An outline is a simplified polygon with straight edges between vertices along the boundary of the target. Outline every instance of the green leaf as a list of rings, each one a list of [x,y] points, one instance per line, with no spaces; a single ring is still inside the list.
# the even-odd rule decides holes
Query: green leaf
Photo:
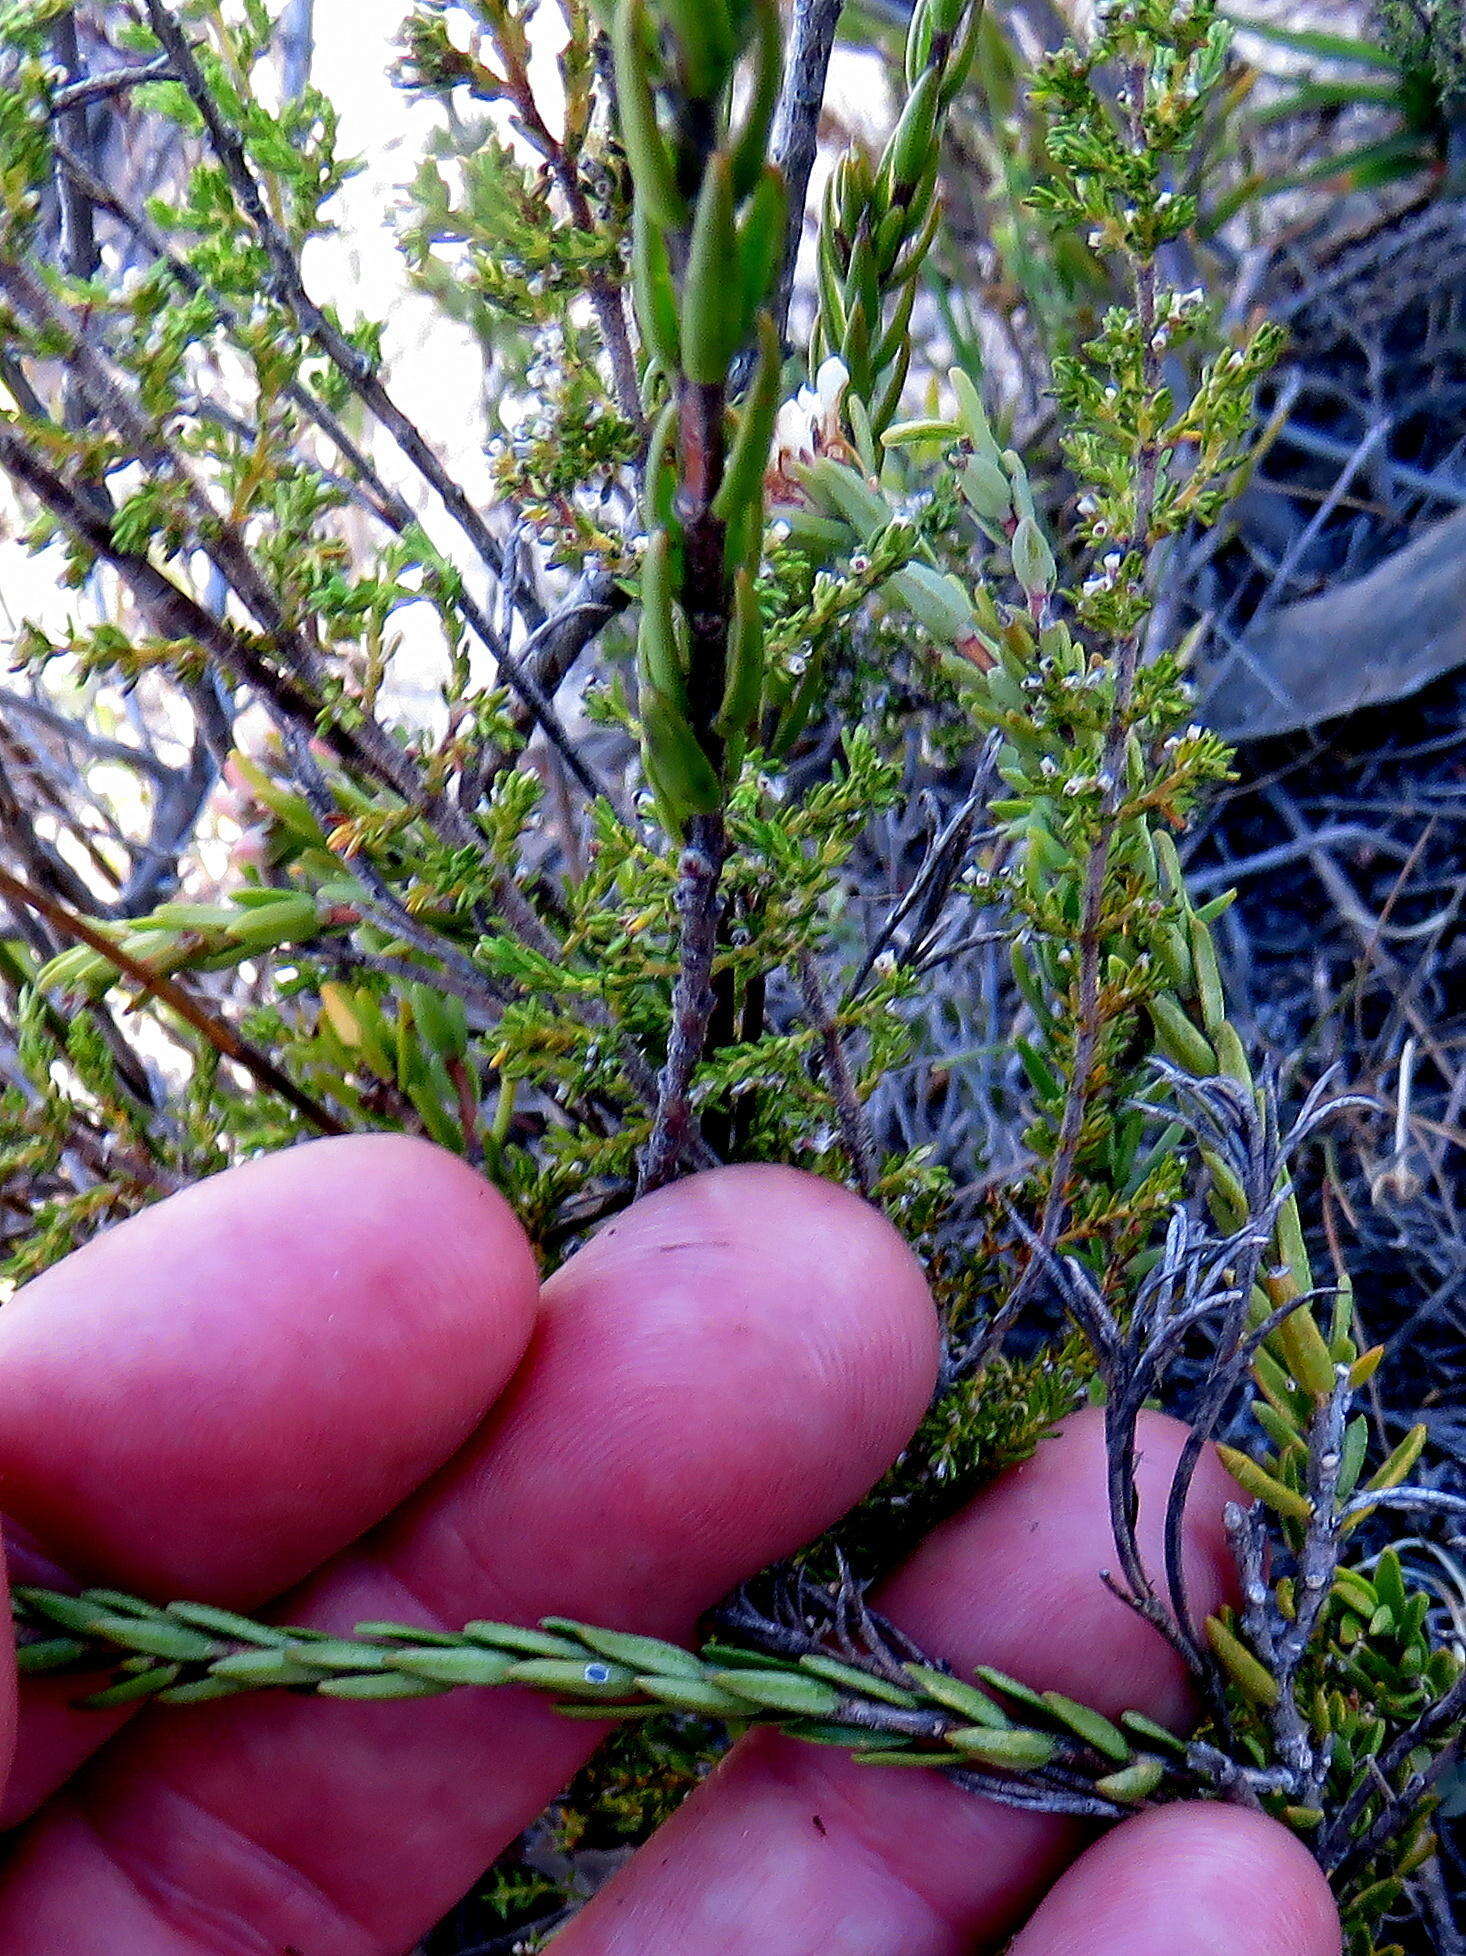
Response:
[[[712,1682],[736,1697],[766,1709],[820,1719],[832,1718],[839,1707],[840,1695],[830,1685],[817,1678],[785,1671],[737,1668],[713,1673]]]
[[[1116,1762],[1128,1762],[1132,1756],[1132,1748],[1121,1731],[1108,1719],[1096,1711],[1058,1692],[1050,1690],[1042,1694],[1043,1703],[1051,1714],[1085,1742]]]
[[[1311,54],[1324,58],[1395,72],[1398,65],[1394,57],[1384,47],[1359,38],[1317,30],[1299,28],[1238,13],[1230,13],[1227,17],[1238,28],[1265,41],[1297,53]]]

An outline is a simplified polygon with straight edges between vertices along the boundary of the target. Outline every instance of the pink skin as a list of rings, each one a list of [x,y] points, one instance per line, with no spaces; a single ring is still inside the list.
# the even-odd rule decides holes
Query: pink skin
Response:
[[[746,1167],[695,1178],[642,1203],[604,1230],[537,1295],[529,1246],[500,1199],[459,1163],[420,1144],[380,1138],[319,1143],[218,1178],[105,1235],[0,1312],[0,1499],[18,1567],[217,1599],[336,1627],[379,1615],[435,1623],[555,1611],[678,1637],[741,1576],[805,1541],[855,1501],[902,1447],[931,1392],[937,1342],[921,1272],[887,1224],[846,1193],[790,1171]],[[73,1712],[54,1683],[25,1688],[10,1812],[29,1813],[0,1885],[0,1948],[14,1956],[399,1956],[565,1781],[599,1735],[524,1694],[467,1692],[405,1705],[322,1704],[277,1696],[119,1718]],[[926,1775],[883,1775],[808,1747],[748,1741],[558,1943],[569,1956],[916,1956],[981,1947],[1013,1929],[1058,1877],[1021,1936],[1021,1954],[1337,1956],[1338,1929],[1322,1878],[1290,1835],[1249,1815],[1196,1809],[1141,1816],[1081,1854],[1072,1830],[981,1804]],[[1108,1554],[1094,1420],[1081,1420],[921,1548],[884,1601],[915,1633],[965,1663],[981,1658],[1107,1704],[1184,1717],[1184,1688],[1169,1656],[1096,1583]],[[1209,1463],[1190,1514],[1193,1578],[1200,1596],[1219,1593],[1221,1472]],[[1177,1430],[1159,1421],[1147,1439],[1152,1486],[1163,1485]]]

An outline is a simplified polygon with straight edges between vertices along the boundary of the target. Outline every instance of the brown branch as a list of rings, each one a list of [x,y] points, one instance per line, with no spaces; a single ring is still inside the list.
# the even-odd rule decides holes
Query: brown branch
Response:
[[[677,512],[682,527],[683,565],[679,597],[688,628],[688,716],[692,732],[716,773],[722,773],[725,745],[717,724],[725,689],[729,622],[728,578],[725,557],[726,526],[713,510],[725,469],[725,385],[697,382],[683,377],[678,381],[679,469]],[[676,901],[680,924],[678,973],[673,989],[671,1030],[666,1061],[659,1078],[653,1129],[640,1165],[638,1190],[645,1193],[672,1179],[693,1146],[704,1139],[689,1095],[694,1073],[705,1050],[717,999],[712,976],[722,908],[718,890],[729,847],[723,812],[692,816],[680,861]]]
[[[176,450],[162,436],[158,424],[140,409],[77,323],[76,316],[56,302],[29,270],[14,262],[0,261],[0,288],[39,331],[63,338],[65,365],[94,409],[117,431],[140,463],[171,480],[180,492],[200,546],[240,600],[304,680],[320,681],[317,649],[287,623],[276,594],[266,582],[237,529],[213,505],[206,492]]]
[[[184,33],[160,0],[146,0],[149,22],[200,115],[231,186],[267,252],[279,298],[290,308],[302,330],[325,352],[439,498],[496,580],[503,574],[503,555],[498,543],[460,485],[456,482],[413,422],[388,393],[369,357],[352,343],[308,293],[290,239],[268,211],[241,140],[221,114]],[[588,793],[601,792],[555,716],[552,704],[496,635],[481,612],[473,627],[494,649],[502,678],[523,701]],[[470,601],[460,598],[460,606],[468,618]]]
[[[222,323],[236,330],[240,324],[239,313],[222,294],[209,285],[188,261],[171,251],[161,233],[144,214],[124,203],[109,186],[88,169],[83,159],[58,138],[53,146],[58,160],[97,207],[126,229],[155,259],[184,293],[207,298]],[[350,486],[370,513],[399,535],[417,521],[410,505],[382,477],[328,407],[297,381],[289,380],[283,387],[284,396],[322,432],[361,479]]]
[[[859,1095],[838,1021],[823,990],[813,958],[805,951],[797,958],[800,990],[809,1022],[820,1037],[825,1078],[833,1099],[845,1148],[862,1195],[872,1199],[878,1181],[879,1161],[875,1139]]]
[[[676,899],[680,923],[679,968],[673,990],[671,1027],[666,1060],[658,1079],[652,1131],[639,1167],[638,1194],[648,1193],[675,1178],[683,1159],[695,1159],[705,1146],[689,1090],[705,1048],[716,999],[712,979],[721,909],[718,890],[728,845],[722,813],[694,817],[689,821],[687,842],[681,854]]]
[[[789,51],[773,126],[772,157],[783,171],[789,196],[782,264],[773,307],[774,322],[782,338],[786,327],[805,216],[807,193],[817,148],[818,125],[825,94],[829,64],[843,0],[796,0]]]
[[[725,558],[726,526],[712,508],[722,481],[726,457],[725,388],[722,383],[698,383],[682,378],[678,390],[678,446],[679,480],[676,509],[682,526],[683,566],[680,597],[688,628],[688,704],[691,729],[716,772],[722,768],[723,740],[716,726],[725,689],[729,621],[728,580]]]
[[[309,713],[312,724],[318,719],[324,690],[319,647],[287,620],[277,595],[265,579],[237,526],[215,508],[203,486],[87,339],[75,316],[57,303],[24,266],[0,260],[0,288],[40,331],[61,337],[67,370],[95,411],[112,425],[139,461],[179,489],[198,546],[312,695]],[[411,805],[425,805],[429,800],[411,760],[370,715],[363,712],[352,735],[353,744],[375,775]],[[94,530],[111,540],[110,513],[92,487],[75,493],[94,504]]]
[[[57,118],[114,97],[140,85],[174,78],[166,57],[158,57],[148,63],[133,65],[82,78],[57,89],[52,99],[50,113]]]
[[[510,95],[526,135],[545,158],[566,200],[572,223],[581,231],[594,236],[596,228],[575,161],[545,122],[526,71],[515,49],[505,37],[494,39]],[[645,420],[639,380],[626,317],[623,284],[601,272],[592,272],[586,283],[610,362],[618,407],[638,432],[644,432]]]
[[[93,210],[86,195],[59,170],[53,173],[61,219],[60,257],[62,268],[70,277],[90,280],[96,273],[99,262]],[[57,16],[52,29],[52,44],[56,59],[74,83],[79,76],[81,65],[74,8],[65,8]],[[53,110],[81,145],[91,140],[84,91],[74,87],[59,90]],[[67,425],[75,425],[69,416]]]
[[[526,638],[518,653],[521,669],[550,700],[586,649],[606,625],[626,609],[630,601],[625,589],[607,572],[587,576],[549,616]],[[522,703],[513,709],[512,718],[521,732],[526,731],[533,718]]]
[[[612,789],[594,779],[553,710],[553,692],[583,650],[628,601],[615,580],[605,573],[587,582],[582,595],[548,618],[530,590],[520,587],[512,601],[531,627],[532,638],[518,655],[509,653],[506,634],[496,630],[483,608],[461,587],[453,603],[518,696],[516,723],[522,731],[537,723],[585,792],[618,803]],[[304,386],[292,380],[284,386],[283,395],[321,431],[361,480],[341,483],[383,525],[401,538],[419,525],[414,509],[385,480],[335,415]],[[207,297],[225,326],[238,326],[238,311],[171,250],[148,218],[126,206],[62,144],[56,144],[58,157],[94,203],[123,225],[155,256],[182,290]],[[534,659],[528,653],[542,631],[546,634]],[[199,413],[221,411],[199,405]]]
[[[320,704],[293,676],[271,667],[254,641],[225,621],[217,618],[143,556],[120,549],[113,541],[110,524],[80,487],[68,483],[25,443],[14,424],[0,417],[0,466],[25,488],[95,556],[116,570],[158,633],[170,641],[199,644],[235,683],[255,690],[281,727],[316,733]],[[384,778],[375,753],[364,748],[354,732],[331,724],[323,733],[344,760],[380,780]]]

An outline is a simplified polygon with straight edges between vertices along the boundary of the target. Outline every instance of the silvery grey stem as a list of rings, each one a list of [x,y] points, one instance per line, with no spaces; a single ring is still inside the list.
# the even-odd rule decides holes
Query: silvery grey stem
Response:
[[[830,58],[843,0],[796,0],[784,78],[773,127],[772,156],[784,172],[788,193],[788,213],[783,266],[775,293],[774,322],[782,338],[786,327],[804,218],[808,186],[816,151],[818,120],[824,99]]]

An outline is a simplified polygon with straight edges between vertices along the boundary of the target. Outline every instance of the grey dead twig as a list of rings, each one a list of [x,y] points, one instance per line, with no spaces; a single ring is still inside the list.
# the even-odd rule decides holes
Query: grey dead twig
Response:
[[[826,93],[828,70],[843,0],[795,0],[785,73],[772,132],[771,154],[785,173],[789,199],[785,244],[773,312],[776,328],[783,336],[793,295],[796,264],[803,234],[808,188],[816,153],[818,124]]]

